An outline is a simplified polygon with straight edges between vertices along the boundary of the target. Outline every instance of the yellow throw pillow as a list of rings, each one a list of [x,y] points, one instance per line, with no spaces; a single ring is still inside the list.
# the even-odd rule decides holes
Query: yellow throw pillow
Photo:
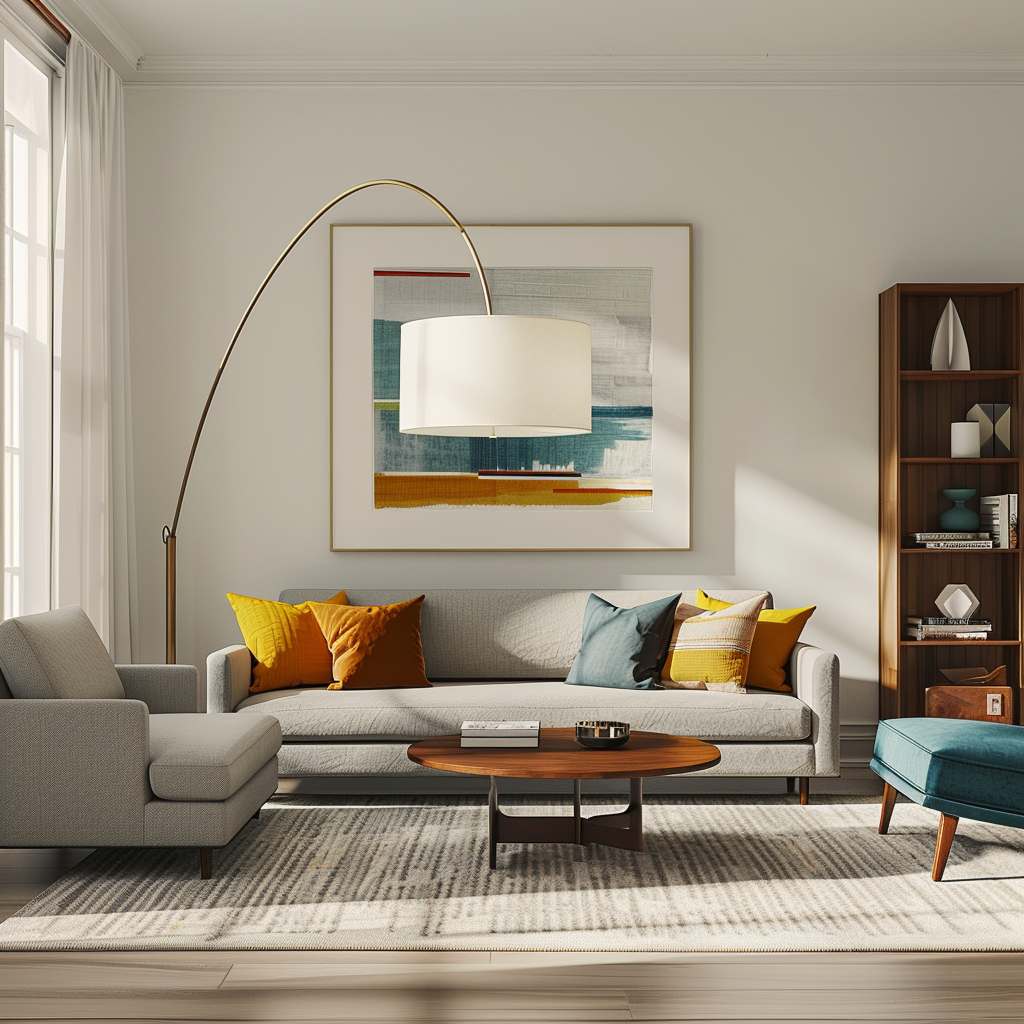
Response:
[[[246,646],[256,659],[250,691],[255,693],[301,686],[328,685],[331,681],[331,652],[308,602],[294,605],[228,593],[227,597],[235,613]],[[329,599],[328,605],[347,605],[347,596],[344,590]]]
[[[791,692],[791,687],[786,681],[788,661],[807,621],[815,610],[816,606],[794,609],[764,609],[760,612],[751,650],[747,681],[747,686],[784,692]],[[703,609],[718,610],[730,607],[729,603],[710,597],[699,589],[696,602]]]
[[[760,610],[768,594],[764,594],[719,611],[707,611],[675,622],[662,675],[662,682],[667,687],[716,690],[728,692],[744,692],[750,652]]]
[[[312,603],[312,609],[330,649],[333,661],[333,680],[328,689],[365,689],[431,686],[426,677],[420,630],[420,614],[424,596],[389,606],[343,606]]]

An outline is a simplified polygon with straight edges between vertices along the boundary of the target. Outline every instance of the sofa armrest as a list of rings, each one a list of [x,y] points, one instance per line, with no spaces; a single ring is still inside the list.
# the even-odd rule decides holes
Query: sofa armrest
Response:
[[[165,714],[198,713],[200,705],[199,679],[196,667],[188,665],[121,665],[115,666],[128,699],[143,701],[151,714]]]
[[[794,695],[810,707],[812,714],[812,730],[811,737],[814,749],[815,774],[819,776],[839,776],[839,661],[837,655],[807,644],[798,643],[790,657],[789,673]]]
[[[153,797],[148,783],[149,743],[149,711],[142,701],[111,699],[12,699],[0,701],[0,847],[103,846],[142,844],[144,806]]]
[[[249,650],[243,645],[234,645],[212,653],[207,660],[207,713],[224,713],[234,711],[238,704],[248,696],[251,679],[252,662]]]

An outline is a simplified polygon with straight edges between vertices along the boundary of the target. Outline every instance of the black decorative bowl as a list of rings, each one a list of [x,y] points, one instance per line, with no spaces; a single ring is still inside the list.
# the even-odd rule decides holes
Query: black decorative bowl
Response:
[[[582,721],[575,724],[575,737],[577,742],[586,747],[596,749],[611,749],[622,746],[628,741],[630,733],[630,727],[628,723],[609,721]]]

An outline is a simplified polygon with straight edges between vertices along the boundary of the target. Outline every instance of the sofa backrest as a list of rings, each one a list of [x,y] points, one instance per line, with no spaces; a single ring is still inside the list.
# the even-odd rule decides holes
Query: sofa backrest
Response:
[[[591,590],[462,589],[417,590],[347,589],[350,605],[387,605],[425,594],[420,625],[428,679],[437,681],[465,679],[564,679],[580,646],[584,608]],[[669,596],[678,591],[668,590],[598,590],[593,592],[618,606],[633,606]],[[292,605],[307,600],[324,601],[340,589],[285,589],[279,599]],[[724,601],[736,602],[752,597],[764,591],[714,591],[707,593]],[[682,602],[695,603],[696,591],[682,591]],[[772,607],[770,594],[765,607]]]
[[[125,691],[109,654],[87,615],[79,606],[67,607],[0,621],[0,667],[10,692],[14,697],[24,699],[125,699]]]

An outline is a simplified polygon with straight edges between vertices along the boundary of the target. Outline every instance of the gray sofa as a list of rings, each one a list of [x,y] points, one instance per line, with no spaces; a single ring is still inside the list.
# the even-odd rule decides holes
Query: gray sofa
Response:
[[[252,659],[244,645],[229,646],[210,655],[207,666],[207,712],[275,717],[284,733],[278,768],[281,778],[389,776],[408,778],[447,774],[413,764],[405,755],[409,742],[459,731],[463,720],[539,719],[544,727],[567,727],[582,719],[626,720],[635,729],[696,736],[720,746],[722,761],[702,775],[800,777],[805,798],[808,777],[838,776],[838,660],[835,654],[798,643],[788,667],[792,694],[750,690],[744,694],[672,689],[641,691],[564,685],[563,681],[580,645],[583,613],[589,591],[543,590],[351,590],[347,594],[352,605],[391,604],[425,593],[421,624],[426,671],[434,686],[427,689],[337,690],[315,687],[249,694]],[[676,591],[595,591],[620,606],[642,604]],[[327,600],[336,590],[283,590],[280,601]],[[732,603],[756,595],[756,591],[714,591],[713,596]],[[681,600],[694,604],[696,593],[684,591]]]
[[[212,877],[212,848],[226,845],[276,789],[280,731],[275,720],[199,714],[199,678],[194,665],[114,665],[86,614],[78,607],[69,607],[0,622],[0,847],[170,846],[199,848],[202,878]]]

